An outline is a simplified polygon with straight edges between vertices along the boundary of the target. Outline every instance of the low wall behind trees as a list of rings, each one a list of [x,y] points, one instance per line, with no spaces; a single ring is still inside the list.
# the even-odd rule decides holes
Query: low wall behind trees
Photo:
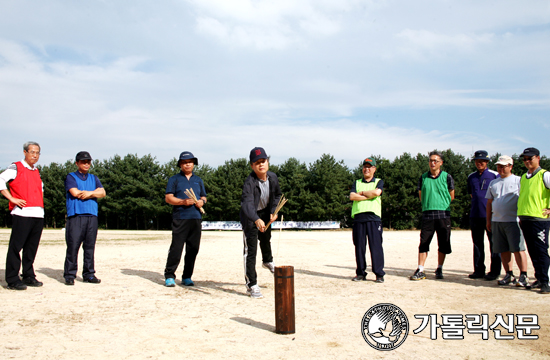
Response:
[[[171,207],[164,200],[168,178],[180,171],[175,158],[162,165],[151,155],[139,156],[131,154],[122,157],[117,155],[107,160],[94,160],[91,172],[99,177],[105,188],[107,196],[99,201],[99,222],[102,229],[171,229]],[[288,200],[281,213],[286,221],[339,221],[342,227],[351,227],[351,203],[349,193],[353,181],[362,177],[361,162],[352,170],[329,154],[323,154],[318,160],[307,165],[292,157],[281,164],[271,164],[269,169],[278,175],[282,191]],[[416,188],[421,173],[428,171],[428,154],[413,155],[405,153],[392,161],[378,156],[372,156],[377,162],[376,177],[383,179],[385,184],[382,199],[382,218],[384,228],[401,229],[419,228],[421,207]],[[208,196],[204,221],[238,221],[242,186],[251,169],[246,158],[230,159],[215,169],[205,164],[195,167],[195,173],[203,179]],[[53,163],[39,167],[44,185],[45,219],[46,227],[64,228],[66,214],[64,180],[68,173],[77,170],[72,160],[63,164]],[[455,199],[451,205],[452,227],[469,228],[470,197],[467,192],[466,181],[468,175],[476,170],[473,161],[450,150],[443,151],[444,159],[443,170],[451,174],[455,181]],[[0,227],[12,226],[7,200],[0,195]],[[514,155],[514,174],[520,175],[527,171],[523,163]],[[550,160],[543,156],[540,163],[543,168],[550,169]],[[494,163],[500,154],[493,154],[488,168],[496,169]]]

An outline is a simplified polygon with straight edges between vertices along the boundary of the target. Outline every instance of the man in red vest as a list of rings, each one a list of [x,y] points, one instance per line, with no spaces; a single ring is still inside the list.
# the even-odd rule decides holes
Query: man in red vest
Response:
[[[26,290],[28,286],[38,287],[44,285],[36,277],[33,266],[39,243],[44,223],[43,186],[38,169],[35,167],[40,155],[40,145],[35,142],[27,142],[23,145],[24,151],[24,160],[13,163],[0,175],[0,193],[9,200],[9,206],[12,216],[12,230],[7,253],[5,277],[8,284],[8,289],[17,290]],[[19,278],[19,271],[22,263],[23,269],[22,273],[23,279]],[[23,249],[23,258],[19,255]]]

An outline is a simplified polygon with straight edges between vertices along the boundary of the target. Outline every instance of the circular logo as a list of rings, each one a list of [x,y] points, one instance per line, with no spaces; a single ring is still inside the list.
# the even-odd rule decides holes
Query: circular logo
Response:
[[[400,308],[395,305],[387,303],[373,305],[364,315],[361,322],[361,331],[364,339],[370,346],[377,350],[386,351],[390,351],[395,349],[403,343],[407,337],[409,332],[409,324],[407,316]]]

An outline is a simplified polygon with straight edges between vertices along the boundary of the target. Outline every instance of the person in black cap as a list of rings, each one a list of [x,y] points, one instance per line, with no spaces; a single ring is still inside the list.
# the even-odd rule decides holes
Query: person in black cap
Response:
[[[205,187],[201,178],[193,173],[194,166],[198,164],[198,160],[190,151],[184,151],[179,155],[178,165],[181,170],[179,173],[171,177],[168,182],[165,195],[165,200],[168,204],[173,205],[172,224],[172,240],[164,272],[165,276],[165,286],[170,287],[175,287],[175,272],[181,260],[184,244],[186,248],[184,263],[185,261],[181,285],[193,286],[194,282],[191,279],[193,273],[196,257],[199,251],[202,226],[202,216],[200,210],[207,202]],[[184,193],[188,189],[193,191],[197,198],[197,203]]]
[[[274,220],[278,217],[273,214],[281,197],[281,191],[277,177],[274,173],[269,171],[269,158],[263,148],[256,147],[250,151],[250,165],[253,170],[245,180],[242,190],[240,220],[242,225],[244,246],[245,276],[247,291],[252,298],[262,298],[263,296],[257,283],[256,260],[258,239],[261,247],[263,267],[274,273],[275,269],[271,248],[271,226],[266,229],[266,225],[270,220]]]
[[[497,279],[500,275],[501,269],[501,261],[500,254],[494,252],[493,248],[492,233],[487,228],[487,220],[486,207],[487,202],[486,195],[490,182],[500,176],[498,172],[488,169],[488,163],[490,159],[487,151],[483,150],[475,151],[474,160],[477,171],[470,174],[467,180],[467,188],[471,198],[470,224],[473,243],[473,256],[474,272],[468,275],[469,278],[474,279],[483,278],[489,281]],[[485,275],[485,260],[484,233],[486,233],[489,241],[491,258],[490,272]]]
[[[102,281],[95,276],[94,257],[98,226],[98,206],[97,199],[105,197],[106,193],[98,177],[89,173],[92,158],[88,152],[82,151],[76,154],[75,160],[78,170],[67,175],[65,182],[67,217],[65,233],[67,247],[64,268],[65,285],[73,285],[77,274],[78,253],[81,244],[84,252],[82,276],[84,282],[98,284]]]
[[[548,216],[550,205],[550,173],[540,167],[540,153],[538,149],[534,148],[526,148],[520,156],[523,160],[528,172],[521,177],[520,186],[520,192],[517,205],[518,209],[517,214],[520,220],[520,224],[531,260],[534,268],[536,281],[528,287],[531,288],[540,288],[541,294],[546,294],[550,293],[549,277],[550,261],[550,257],[548,253],[549,245],[549,238],[550,220]]]
[[[381,217],[382,210],[381,203],[384,181],[374,177],[376,169],[376,163],[375,159],[366,158],[363,162],[363,178],[355,181],[352,185],[350,193],[350,198],[353,202],[351,215],[354,220],[352,237],[355,247],[356,267],[356,276],[351,280],[356,281],[362,281],[366,280],[366,244],[368,236],[369,249],[371,258],[372,270],[376,277],[375,283],[384,283],[384,260]]]

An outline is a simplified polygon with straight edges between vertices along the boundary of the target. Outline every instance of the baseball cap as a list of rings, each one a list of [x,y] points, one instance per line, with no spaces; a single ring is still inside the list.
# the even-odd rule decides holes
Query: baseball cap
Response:
[[[531,148],[526,148],[520,156],[521,157],[527,156],[528,157],[536,156],[540,156],[540,154],[539,150],[533,147],[529,147]]]
[[[367,158],[363,160],[363,164],[361,165],[366,166],[364,165],[369,164],[375,167],[376,167],[376,161],[373,159]]]
[[[496,161],[496,165],[505,165],[503,166],[509,165],[513,165],[513,160],[510,156],[504,155],[503,155],[499,157],[497,163]]]
[[[490,159],[488,155],[488,152],[484,150],[479,150],[474,153],[474,159],[472,160],[484,160],[489,161]]]
[[[268,159],[268,157],[265,151],[262,147],[254,147],[250,152],[250,162],[253,163],[259,160],[260,159]]]
[[[92,158],[88,151],[81,151],[76,154],[75,161],[86,160],[92,160]]]
[[[194,160],[194,164],[197,165],[198,165],[198,160],[192,153],[188,151],[185,151],[181,153],[179,157],[178,164],[179,166],[179,161],[182,160],[187,160],[191,159]]]

